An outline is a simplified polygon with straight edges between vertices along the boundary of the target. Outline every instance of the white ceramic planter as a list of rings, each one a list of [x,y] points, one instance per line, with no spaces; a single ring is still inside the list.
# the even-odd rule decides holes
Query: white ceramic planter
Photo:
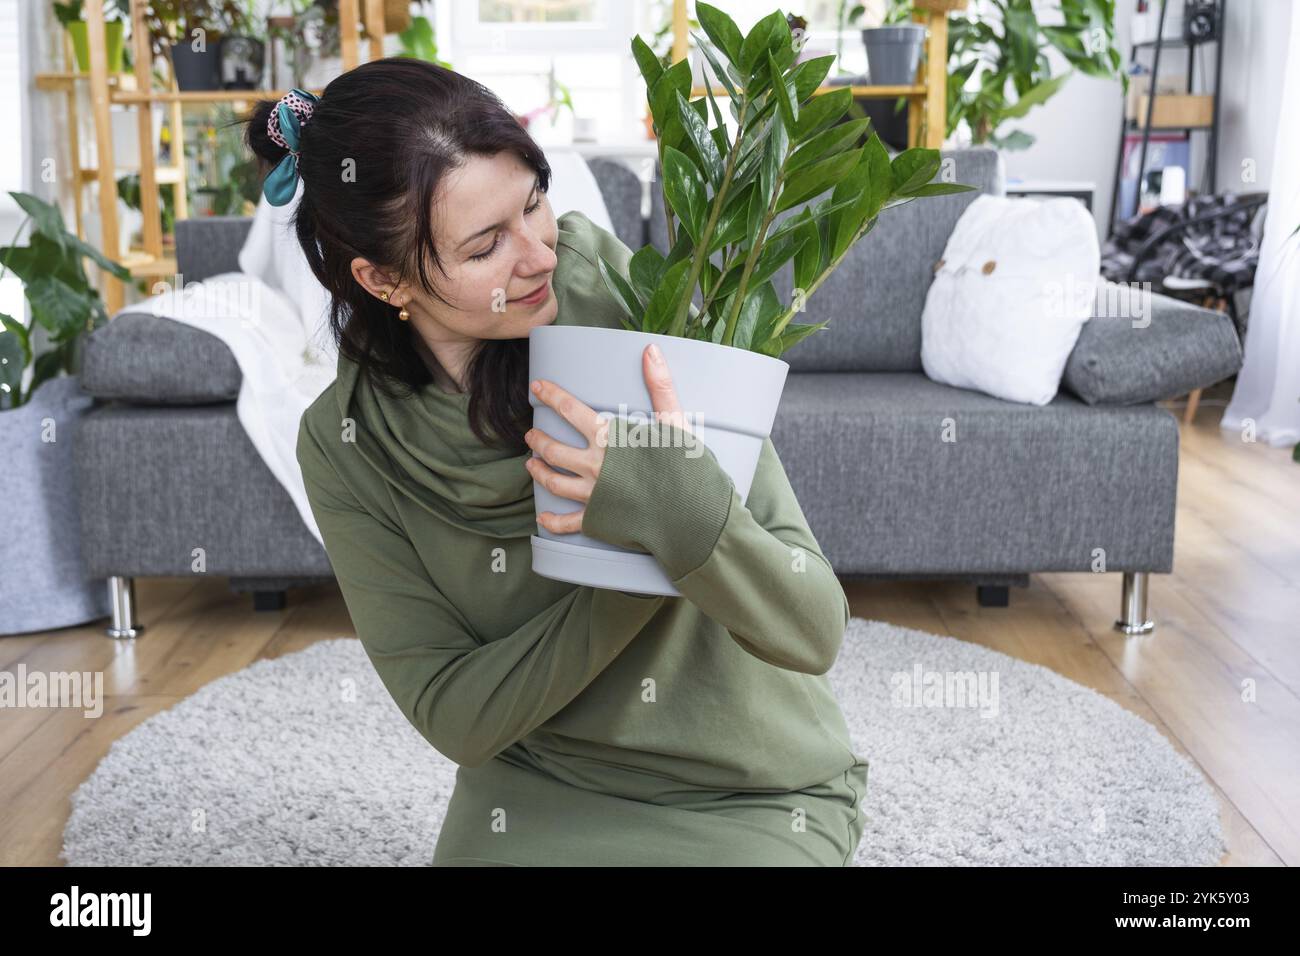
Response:
[[[688,425],[730,476],[742,501],[747,500],[764,439],[769,437],[789,368],[785,361],[742,349],[671,336],[596,327],[548,325],[531,329],[529,378],[553,381],[600,413],[652,422],[654,412],[642,371],[642,354],[647,344],[656,343],[665,357]],[[579,533],[555,534],[540,526],[531,540],[533,570],[544,577],[590,586],[656,595],[681,596],[657,560],[649,554],[627,550]],[[565,419],[530,392],[534,426],[564,443],[583,448],[588,441]],[[582,509],[582,503],[555,495],[534,481],[536,511],[563,514]]]
[[[62,376],[42,382],[26,405],[0,412],[0,448],[4,449],[5,498],[0,543],[0,636],[41,631],[81,624],[110,615],[106,579],[88,579],[82,558],[81,534],[73,454],[80,421],[93,404],[93,398],[81,389],[77,377]],[[52,422],[54,442],[45,440]]]

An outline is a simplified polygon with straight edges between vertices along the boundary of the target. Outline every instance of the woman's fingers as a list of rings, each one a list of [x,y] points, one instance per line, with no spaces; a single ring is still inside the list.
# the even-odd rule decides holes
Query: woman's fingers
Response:
[[[666,360],[659,349],[651,343],[643,352],[643,372],[656,420],[676,425],[686,431],[691,431],[685,419]]]
[[[533,428],[524,434],[525,443],[542,459],[551,466],[578,474],[593,470],[590,461],[590,449],[580,449],[560,441],[539,428]]]
[[[598,414],[590,407],[554,382],[542,379],[534,381],[531,386],[534,393],[539,399],[552,408],[571,424],[587,439],[589,448],[593,443],[600,420]]]
[[[589,500],[594,481],[590,478],[579,475],[569,475],[561,473],[540,458],[532,457],[525,461],[525,466],[535,481],[555,495],[583,503]]]
[[[538,521],[546,530],[559,534],[580,532],[585,508],[566,514],[558,514],[549,511],[543,512],[538,516]]]

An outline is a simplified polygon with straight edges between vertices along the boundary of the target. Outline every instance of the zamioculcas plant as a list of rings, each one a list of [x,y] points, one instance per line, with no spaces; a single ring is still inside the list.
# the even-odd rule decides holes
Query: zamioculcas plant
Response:
[[[626,329],[708,341],[776,357],[827,323],[801,324],[792,320],[860,238],[872,230],[881,211],[917,198],[964,192],[974,187],[933,180],[941,165],[939,151],[913,147],[892,158],[875,132],[859,147],[870,120],[840,121],[853,102],[849,88],[814,95],[834,62],[830,55],[795,63],[798,53],[786,15],[778,10],[760,19],[746,35],[719,9],[699,1],[695,11],[706,36],[694,39],[727,95],[736,130],[731,133],[709,81],[705,95],[691,101],[691,67],[685,59],[667,68],[638,35],[631,49],[643,76],[658,138],[670,251],[666,256],[649,244],[633,255],[626,278],[602,256],[600,269],[605,282],[626,313]],[[795,295],[791,304],[781,302],[770,278],[792,259]],[[810,204],[774,227],[777,215],[805,202]],[[698,287],[701,305],[693,303]]]

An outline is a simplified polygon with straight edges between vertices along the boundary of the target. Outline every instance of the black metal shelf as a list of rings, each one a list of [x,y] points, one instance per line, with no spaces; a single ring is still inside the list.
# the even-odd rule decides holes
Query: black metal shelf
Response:
[[[1164,32],[1169,0],[1161,0],[1155,39],[1131,44],[1129,65],[1136,64],[1139,49],[1153,49],[1146,114],[1142,123],[1128,118],[1125,110],[1121,110],[1122,117],[1109,215],[1108,235],[1113,234],[1120,194],[1126,139],[1130,133],[1142,131],[1142,140],[1137,169],[1137,194],[1140,199],[1151,133],[1165,132],[1208,132],[1205,181],[1200,192],[1214,193],[1216,188],[1223,53],[1227,0],[1218,0],[1218,23],[1217,36],[1202,40],[1189,40],[1184,37],[1165,37]],[[1192,126],[1152,126],[1156,98],[1160,97],[1159,74],[1161,55],[1166,47],[1187,49],[1187,94],[1193,93],[1196,60],[1189,54],[1197,48],[1211,43],[1215,45],[1215,56],[1212,117],[1211,123]]]

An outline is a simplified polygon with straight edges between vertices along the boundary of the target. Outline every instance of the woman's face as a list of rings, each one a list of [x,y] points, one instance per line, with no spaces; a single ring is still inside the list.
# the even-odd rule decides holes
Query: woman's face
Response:
[[[431,278],[446,304],[430,295],[416,283],[408,288],[412,303],[406,306],[414,319],[432,319],[442,329],[432,330],[435,338],[494,339],[526,338],[531,328],[554,322],[558,304],[551,283],[557,260],[558,227],[546,193],[541,191],[535,172],[512,150],[488,157],[470,155],[463,166],[444,177],[434,201],[433,222],[442,269],[432,268]],[[539,299],[524,300],[543,286]]]

